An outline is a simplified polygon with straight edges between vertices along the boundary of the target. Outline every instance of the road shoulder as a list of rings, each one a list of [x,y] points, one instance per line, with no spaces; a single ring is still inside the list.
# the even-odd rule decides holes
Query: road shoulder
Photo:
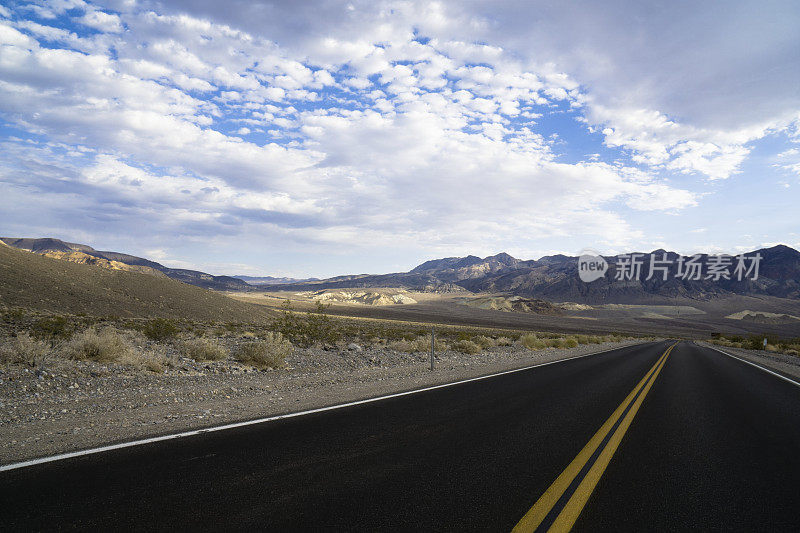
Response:
[[[800,357],[784,354],[770,352],[759,350],[754,350],[723,346],[718,346],[714,344],[702,341],[695,341],[698,345],[724,352],[761,366],[782,375],[790,378],[796,381],[800,380]]]
[[[132,375],[86,376],[68,387],[51,387],[49,378],[21,371],[15,375],[4,374],[5,385],[0,391],[0,463],[4,464],[126,441],[233,423],[245,420],[313,409],[421,388],[449,383],[510,370],[583,356],[641,343],[637,341],[582,345],[575,348],[532,351],[513,348],[497,348],[477,356],[451,353],[443,355],[433,373],[428,369],[426,357],[420,356],[419,360],[391,363],[388,354],[376,364],[348,370],[326,368],[232,374],[185,376]]]

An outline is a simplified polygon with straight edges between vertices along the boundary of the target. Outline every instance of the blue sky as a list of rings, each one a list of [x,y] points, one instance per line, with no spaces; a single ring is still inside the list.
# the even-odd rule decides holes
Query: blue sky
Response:
[[[0,4],[0,228],[3,236],[51,236],[217,273],[314,276],[406,270],[431,257],[506,252],[525,259],[592,248],[607,254],[665,248],[681,252],[741,252],[780,242],[800,248],[800,92],[800,44],[796,29],[800,10],[793,2],[645,5],[641,3],[437,2],[189,2],[49,0]]]

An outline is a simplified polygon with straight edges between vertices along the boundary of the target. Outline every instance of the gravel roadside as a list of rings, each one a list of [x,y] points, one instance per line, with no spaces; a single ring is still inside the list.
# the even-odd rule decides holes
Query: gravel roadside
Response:
[[[769,369],[796,379],[800,379],[800,357],[797,356],[759,350],[755,350],[715,345],[711,343],[700,341],[695,341],[699,345],[718,349]]]
[[[357,346],[347,350],[297,349],[287,359],[288,369],[258,371],[231,361],[203,363],[184,358],[178,367],[156,374],[117,365],[78,361],[56,360],[44,368],[8,367],[0,370],[0,463],[4,464],[118,442],[225,424],[238,421],[310,409],[470,378],[507,370],[579,356],[643,342],[642,340],[583,345],[573,348],[530,351],[520,346],[494,347],[474,356],[448,351],[438,355],[435,371],[428,370],[428,354],[411,354],[385,349],[363,349]]]

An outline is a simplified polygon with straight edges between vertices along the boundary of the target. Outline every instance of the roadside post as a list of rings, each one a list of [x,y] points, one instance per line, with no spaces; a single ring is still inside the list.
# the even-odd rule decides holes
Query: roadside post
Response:
[[[435,329],[433,326],[431,329],[431,337],[430,360],[430,370],[433,371],[434,369],[435,345]]]
[[[766,349],[768,342],[767,338],[765,337],[763,340],[763,348]]]

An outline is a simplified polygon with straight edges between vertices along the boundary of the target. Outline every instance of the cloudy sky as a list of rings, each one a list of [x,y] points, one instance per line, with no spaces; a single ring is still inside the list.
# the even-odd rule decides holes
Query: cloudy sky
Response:
[[[504,252],[527,259],[558,252],[574,254],[586,246],[607,253],[667,248],[680,252],[740,252],[779,242],[800,246],[800,2],[393,2],[253,2],[241,0],[109,1],[58,0],[23,2],[2,1],[0,9],[0,231],[3,236],[51,236],[219,273],[314,276],[406,270],[431,257]]]

